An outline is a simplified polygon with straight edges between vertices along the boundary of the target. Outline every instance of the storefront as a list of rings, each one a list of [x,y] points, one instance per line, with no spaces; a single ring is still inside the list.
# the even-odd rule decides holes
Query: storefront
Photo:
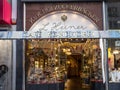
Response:
[[[119,75],[120,77],[119,64],[119,60],[120,48],[119,41],[120,39],[118,38],[113,38],[115,39],[111,38],[113,39],[108,39],[108,63],[109,61],[108,66],[108,70],[109,76],[108,74],[109,78],[109,90],[113,90],[114,89],[118,90],[120,87],[120,82]],[[120,29],[120,16],[119,12],[120,6],[119,8],[120,2],[117,0],[116,2],[112,1],[108,3],[108,21],[109,27],[108,27],[111,31],[111,29],[118,30]]]
[[[106,14],[105,2],[101,0],[80,0],[82,1],[76,0],[36,0],[18,0],[18,7],[19,9],[17,25],[17,31],[10,31],[0,32],[0,39],[5,39],[0,41],[2,44],[0,47],[1,49],[5,48],[4,51],[7,55],[7,58],[3,52],[3,51],[0,51],[0,55],[1,61],[5,61],[5,59],[9,60],[9,68],[10,66],[9,74],[8,72],[10,78],[12,74],[12,69],[10,65],[16,66],[16,76],[13,81],[12,81],[11,77],[8,83],[9,83],[14,81],[14,90],[66,90],[71,89],[69,81],[76,78],[80,82],[77,82],[78,86],[73,88],[84,90],[82,89],[91,90],[113,90],[114,88],[117,90],[119,89],[119,48],[120,44],[119,39],[108,39],[111,38],[119,38],[120,36],[119,31],[108,31],[104,30],[107,29],[105,20]],[[13,85],[9,84],[9,86],[4,90],[9,90]],[[13,59],[16,59],[16,63],[11,64]],[[118,53],[113,53],[116,49]],[[117,68],[114,71],[113,68]],[[6,39],[11,39],[9,40],[4,40]]]
[[[23,47],[25,48],[23,56],[24,56],[25,66],[25,74],[24,72],[25,78],[25,89],[28,90],[33,90],[31,89],[40,90],[52,90],[54,87],[54,90],[59,90],[57,89],[64,90],[65,88],[65,84],[67,83],[67,79],[73,77],[80,77],[80,89],[85,88],[89,90],[95,90],[99,88],[99,90],[105,89],[104,88],[102,73],[102,53],[99,39],[95,39],[95,38],[94,36],[100,35],[92,35],[94,34],[86,31],[88,30],[97,31],[103,30],[103,13],[102,9],[103,3],[101,2],[88,2],[90,3],[84,2],[79,3],[75,2],[62,2],[46,3],[48,2],[40,3],[27,2],[25,3],[24,4],[24,31],[28,31],[30,32],[28,37],[32,37],[36,36],[40,38],[38,39],[34,39],[26,40],[24,41],[24,45]],[[93,39],[90,39],[90,37],[93,37]],[[86,32],[81,32],[81,31],[85,31]]]
[[[10,40],[3,40],[0,38],[0,86],[0,90],[12,90],[12,71],[13,73],[12,64],[12,41]],[[11,7],[10,2],[9,2],[6,0],[0,0],[0,32],[4,31],[8,31],[10,29],[11,23]],[[0,37],[1,37],[2,36],[0,33]]]

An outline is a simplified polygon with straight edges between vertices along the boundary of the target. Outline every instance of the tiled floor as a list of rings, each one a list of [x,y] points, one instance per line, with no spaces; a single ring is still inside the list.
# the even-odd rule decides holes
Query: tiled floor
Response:
[[[81,79],[79,78],[70,78],[72,79],[68,79],[65,84],[65,90],[90,90],[90,88],[82,88]]]

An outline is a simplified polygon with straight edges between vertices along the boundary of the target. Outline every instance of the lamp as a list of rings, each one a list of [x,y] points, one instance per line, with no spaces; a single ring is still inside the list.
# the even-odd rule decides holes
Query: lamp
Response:
[[[114,54],[119,54],[119,51],[118,50],[114,50],[113,53]]]

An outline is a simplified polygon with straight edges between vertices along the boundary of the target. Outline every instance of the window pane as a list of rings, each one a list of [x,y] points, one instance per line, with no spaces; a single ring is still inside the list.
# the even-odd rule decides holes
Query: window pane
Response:
[[[79,82],[79,89],[82,88],[88,88],[88,90],[92,88],[97,88],[99,87],[94,87],[94,84],[98,82],[98,83],[102,84],[103,79],[102,76],[102,64],[101,51],[99,39],[76,39],[70,38],[72,39],[38,39],[40,40],[34,39],[30,40],[26,40],[25,64],[26,70],[26,90],[33,90],[30,88],[33,88],[37,90],[41,88],[42,89],[47,90],[51,88],[53,84],[55,86],[54,90],[56,90],[59,88],[60,90],[64,90],[65,86],[69,87],[67,88],[72,88],[69,82],[70,81],[76,78],[78,82],[75,83],[78,84]],[[59,87],[58,88],[58,83],[61,86]],[[77,88],[76,86],[73,88]],[[50,84],[51,86],[48,85]]]
[[[120,29],[120,2],[118,1],[111,2],[113,1],[109,2],[108,3],[108,20],[109,24],[108,22],[109,29]]]
[[[120,39],[109,39],[108,42],[108,59],[109,73],[109,81],[112,82],[120,82]]]

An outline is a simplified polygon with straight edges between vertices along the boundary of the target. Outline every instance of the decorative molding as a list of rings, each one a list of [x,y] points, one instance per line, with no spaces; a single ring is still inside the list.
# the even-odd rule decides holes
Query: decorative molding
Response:
[[[89,3],[90,4],[83,2],[85,3],[41,3],[43,4],[39,3],[26,3],[26,18],[25,16],[26,20],[25,19],[26,23],[26,31],[28,31],[35,22],[47,15],[50,14],[61,11],[67,12],[71,11],[82,14],[83,15],[89,18],[100,28],[97,29],[101,30],[103,29],[102,18],[102,5],[101,1],[100,3],[95,2]]]

